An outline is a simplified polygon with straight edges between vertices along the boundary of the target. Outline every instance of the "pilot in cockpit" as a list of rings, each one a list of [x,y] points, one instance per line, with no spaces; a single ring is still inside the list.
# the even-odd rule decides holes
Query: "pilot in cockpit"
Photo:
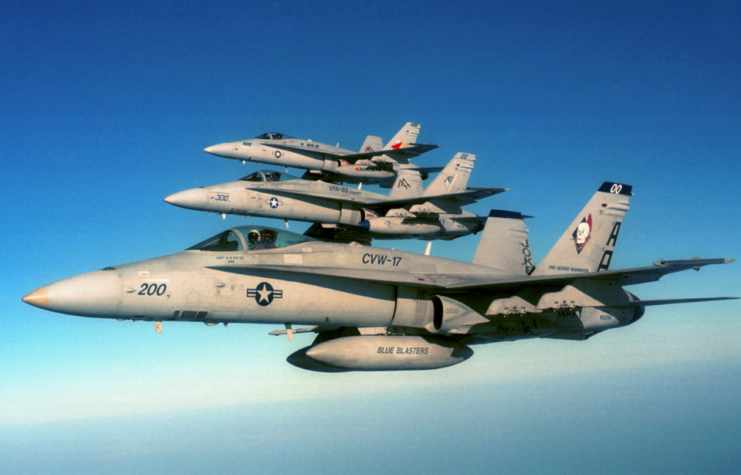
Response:
[[[248,234],[248,246],[249,250],[261,249],[260,243],[261,239],[260,233],[257,229],[252,229]]]
[[[262,249],[272,249],[277,247],[275,240],[276,240],[276,232],[270,229],[263,230],[264,236],[262,242]]]

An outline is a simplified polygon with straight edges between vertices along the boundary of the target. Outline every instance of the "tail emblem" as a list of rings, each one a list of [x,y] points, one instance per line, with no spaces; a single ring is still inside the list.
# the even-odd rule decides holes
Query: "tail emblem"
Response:
[[[447,190],[448,189],[449,189],[452,184],[455,177],[455,175],[443,175],[443,182]]]
[[[397,187],[402,187],[408,189],[410,188],[410,184],[408,182],[405,178],[401,178],[403,179],[399,180]]]
[[[406,146],[402,141],[391,146],[391,148],[395,150],[399,150],[401,148],[406,148]]]
[[[365,150],[366,152],[370,152],[374,150],[373,149],[371,146],[366,146]]]
[[[591,236],[592,223],[592,219],[591,214],[587,218],[583,218],[582,222],[577,226],[572,235],[575,243],[577,253],[579,254],[587,244]]]

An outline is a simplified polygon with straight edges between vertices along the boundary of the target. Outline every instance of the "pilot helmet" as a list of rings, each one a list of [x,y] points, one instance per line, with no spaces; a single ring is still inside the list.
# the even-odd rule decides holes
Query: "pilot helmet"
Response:
[[[254,229],[248,233],[248,242],[251,243],[255,243],[260,241],[260,234],[258,230]]]

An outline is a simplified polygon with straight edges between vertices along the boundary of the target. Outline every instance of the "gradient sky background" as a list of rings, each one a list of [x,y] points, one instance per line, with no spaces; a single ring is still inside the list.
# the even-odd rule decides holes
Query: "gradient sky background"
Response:
[[[510,209],[537,216],[527,222],[537,263],[604,180],[632,184],[634,193],[612,268],[642,267],[662,258],[741,257],[741,172],[741,7],[738,2],[445,2],[145,2],[49,2],[9,0],[0,4],[0,144],[2,148],[2,340],[0,347],[0,455],[3,473],[288,473],[430,473],[471,472],[732,473],[741,465],[741,304],[735,301],[650,308],[640,323],[581,342],[536,340],[475,347],[475,357],[461,365],[429,372],[318,374],[293,368],[284,358],[312,339],[300,334],[294,343],[267,335],[272,326],[167,324],[159,336],[151,324],[78,318],[43,311],[20,302],[27,292],[62,278],[108,266],[176,252],[226,228],[246,222],[282,226],[280,222],[205,214],[172,207],[161,200],[175,191],[234,180],[262,167],[210,156],[201,150],[210,144],[253,137],[269,129],[357,150],[367,134],[389,138],[407,121],[422,123],[421,142],[442,144],[415,163],[441,166],[459,150],[478,155],[471,186],[504,186],[512,190],[469,208],[484,215],[489,208]],[[741,267],[738,263],[668,276],[660,282],[629,288],[643,298],[741,295]],[[433,243],[432,254],[470,261],[479,238],[470,236],[450,243]],[[384,246],[423,253],[424,241],[379,243]],[[309,225],[293,222],[290,230],[303,231]]]

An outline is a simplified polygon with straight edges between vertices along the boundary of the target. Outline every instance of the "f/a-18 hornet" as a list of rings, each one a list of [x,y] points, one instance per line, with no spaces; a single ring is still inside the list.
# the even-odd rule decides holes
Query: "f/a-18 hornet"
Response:
[[[269,132],[250,139],[213,145],[204,149],[207,153],[226,158],[247,161],[311,170],[315,173],[307,173],[307,177],[323,178],[346,183],[360,183],[377,184],[384,187],[390,187],[394,181],[400,165],[410,165],[410,159],[438,147],[438,145],[420,144],[416,143],[420,128],[419,124],[407,123],[385,147],[380,137],[368,136],[358,153],[334,146],[292,137],[279,132]],[[440,171],[439,167],[418,167],[411,165],[419,170],[425,180],[428,173]]]
[[[507,190],[503,188],[466,188],[475,160],[475,155],[458,153],[423,192],[421,176],[416,169],[401,168],[389,196],[319,181],[303,180],[284,173],[269,171],[258,171],[235,182],[180,191],[164,199],[168,203],[185,208],[224,214],[233,214],[312,222],[318,223],[307,232],[308,236],[346,242],[356,241],[368,244],[372,238],[398,239],[403,238],[444,239],[449,240],[483,230],[486,218],[464,210],[460,207]]]
[[[669,273],[729,262],[733,259],[698,259],[655,262],[653,266],[621,270],[609,269],[631,193],[631,186],[605,182],[536,269],[533,265],[527,230],[520,212],[491,211],[472,263],[363,246],[319,241],[277,229],[245,226],[229,229],[184,251],[171,255],[112,267],[64,279],[25,295],[24,302],[55,312],[92,317],[155,321],[159,332],[163,321],[184,321],[208,323],[263,323],[285,325],[271,334],[318,333],[313,343],[289,356],[287,361],[301,368],[323,372],[436,369],[462,362],[472,355],[471,345],[538,337],[582,341],[604,331],[637,322],[649,306],[727,299],[723,297],[641,300],[623,287],[653,281]]]

